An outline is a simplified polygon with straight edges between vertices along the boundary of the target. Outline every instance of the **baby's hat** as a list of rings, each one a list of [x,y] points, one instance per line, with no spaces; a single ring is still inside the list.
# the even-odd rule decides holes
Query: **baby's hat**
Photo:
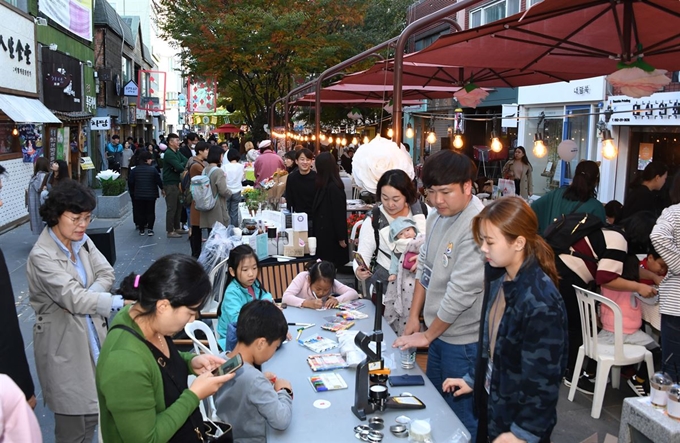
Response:
[[[390,225],[389,239],[392,242],[396,241],[398,234],[403,230],[410,227],[414,228],[416,235],[419,234],[418,229],[415,223],[412,219],[406,217],[400,216],[393,221]]]

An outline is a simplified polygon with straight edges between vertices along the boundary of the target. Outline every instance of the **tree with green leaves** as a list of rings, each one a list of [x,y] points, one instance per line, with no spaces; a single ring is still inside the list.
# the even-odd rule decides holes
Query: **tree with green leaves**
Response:
[[[403,0],[392,1],[322,0],[293,1],[289,0],[156,0],[161,15],[158,24],[164,38],[176,43],[179,54],[188,75],[214,78],[219,82],[218,91],[223,99],[242,112],[256,139],[264,137],[263,126],[268,122],[270,105],[292,89],[330,67],[393,36],[385,33],[399,33],[405,22],[406,10]]]

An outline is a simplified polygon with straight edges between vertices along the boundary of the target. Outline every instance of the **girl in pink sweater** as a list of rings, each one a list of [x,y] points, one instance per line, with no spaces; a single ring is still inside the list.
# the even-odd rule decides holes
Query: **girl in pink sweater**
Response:
[[[359,297],[357,291],[341,283],[335,279],[336,273],[335,267],[332,262],[320,260],[309,265],[307,269],[296,276],[283,294],[282,301],[289,306],[319,309],[323,307],[330,308],[337,306],[340,303],[350,301]]]

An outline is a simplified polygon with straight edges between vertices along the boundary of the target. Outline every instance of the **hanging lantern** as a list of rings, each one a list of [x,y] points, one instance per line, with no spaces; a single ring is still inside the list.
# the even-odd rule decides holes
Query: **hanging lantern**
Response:
[[[636,98],[646,97],[651,95],[666,86],[671,82],[670,78],[666,76],[667,70],[657,69],[645,62],[640,58],[629,64],[618,63],[619,70],[606,77],[606,80],[614,87],[620,88],[621,92],[629,97]]]
[[[454,98],[459,102],[461,106],[466,107],[476,108],[489,94],[488,92],[472,83],[471,83],[462,88],[455,93],[454,94]]]

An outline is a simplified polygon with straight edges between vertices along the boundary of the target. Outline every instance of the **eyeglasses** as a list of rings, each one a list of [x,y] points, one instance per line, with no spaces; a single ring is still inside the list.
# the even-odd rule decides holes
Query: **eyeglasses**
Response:
[[[87,225],[92,222],[93,217],[94,216],[90,215],[82,217],[71,217],[63,214],[64,216],[65,217],[69,219],[73,224],[77,226],[83,225]]]

